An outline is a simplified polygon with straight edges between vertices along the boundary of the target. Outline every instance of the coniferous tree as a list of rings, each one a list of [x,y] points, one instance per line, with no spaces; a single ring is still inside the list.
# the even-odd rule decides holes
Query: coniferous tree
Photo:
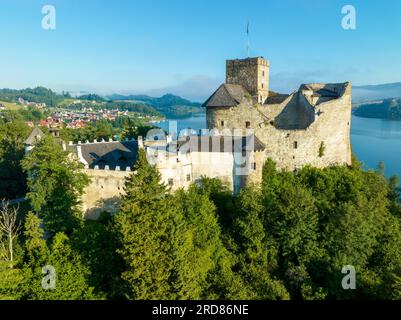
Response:
[[[247,297],[248,293],[240,276],[233,271],[236,259],[234,255],[230,254],[224,246],[221,230],[214,202],[209,198],[210,194],[204,193],[204,185],[193,185],[186,191],[179,191],[176,196],[177,201],[180,205],[180,209],[184,215],[185,221],[192,234],[192,247],[186,257],[183,257],[182,266],[185,266],[185,272],[186,278],[183,282],[188,291],[195,297],[209,299],[239,299]],[[193,295],[196,291],[197,295]]]
[[[29,127],[21,120],[14,119],[2,124],[0,121],[0,199],[12,199],[24,196],[27,188],[26,183],[26,174],[24,173],[20,163],[24,156],[25,155],[24,142],[29,133]]]
[[[57,233],[53,239],[46,258],[46,265],[32,264],[25,271],[25,276],[26,282],[23,289],[23,299],[44,300],[77,300],[100,299],[104,298],[104,294],[94,294],[94,288],[89,285],[89,280],[90,270],[84,263],[80,255],[72,249],[67,236],[63,233]],[[36,234],[43,232],[36,230]],[[49,272],[45,275],[43,271]],[[43,267],[47,268],[44,271]]]
[[[51,236],[59,232],[71,233],[73,229],[77,227],[82,223],[81,198],[85,187],[89,182],[89,178],[81,170],[84,166],[70,154],[62,149],[61,145],[50,136],[41,139],[25,158],[22,161],[24,170],[28,173],[28,186],[29,190],[27,197],[30,201],[33,210],[43,221],[46,230]]]
[[[21,299],[21,286],[24,281],[24,273],[20,268],[16,267],[10,268],[8,261],[3,261],[5,260],[0,259],[0,300],[14,300]],[[0,248],[0,255],[2,254]]]
[[[289,295],[283,283],[273,277],[271,273],[277,266],[277,251],[276,244],[267,235],[261,217],[263,214],[263,209],[261,192],[253,186],[248,186],[241,190],[240,194],[237,200],[238,214],[234,221],[234,232],[238,245],[236,253],[239,258],[238,264],[242,275],[253,294],[253,298],[258,299],[289,299]]]
[[[83,228],[76,230],[71,236],[71,244],[73,250],[79,253],[85,263],[90,269],[90,274],[88,278],[89,284],[94,287],[95,293],[106,293],[108,298],[113,299],[117,299],[122,298],[122,294],[120,288],[122,286],[120,278],[123,262],[121,258],[116,252],[120,247],[117,237],[117,233],[112,227],[110,215],[104,214],[98,221],[85,221]]]
[[[180,279],[176,263],[191,241],[191,235],[187,229],[182,215],[172,197],[167,194],[166,186],[161,183],[160,176],[156,168],[148,164],[145,153],[140,149],[137,163],[134,168],[134,173],[125,181],[125,196],[123,196],[120,211],[116,216],[116,228],[120,234],[121,247],[118,251],[125,262],[125,270],[121,275],[126,284],[128,299],[166,299],[185,298],[188,294],[179,285]]]
[[[40,266],[44,266],[48,255],[48,248],[45,240],[44,239],[44,232],[41,226],[41,220],[33,212],[29,212],[25,218],[24,231],[24,246],[27,264],[31,266],[39,265]]]

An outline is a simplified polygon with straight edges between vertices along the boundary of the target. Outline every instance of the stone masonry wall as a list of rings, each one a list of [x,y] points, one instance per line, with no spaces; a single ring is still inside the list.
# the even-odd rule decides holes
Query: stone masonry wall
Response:
[[[264,103],[269,94],[269,62],[261,57],[251,58],[240,60],[227,60],[226,65],[226,84],[238,84],[243,85],[254,98],[261,103]]]
[[[127,171],[102,170],[84,169],[84,171],[91,179],[90,185],[86,187],[85,192],[82,199],[83,203],[83,210],[86,219],[97,219],[102,211],[107,211],[114,214],[118,209],[120,200],[120,196],[124,193],[123,189],[125,178],[133,172]]]
[[[245,130],[246,122],[250,122],[255,134],[266,146],[265,156],[273,159],[279,168],[293,170],[308,164],[317,167],[324,167],[336,164],[351,164],[350,130],[351,108],[351,84],[347,83],[343,87],[340,97],[321,103],[314,107],[315,119],[309,126],[303,129],[292,129],[276,128],[274,121],[278,118],[289,117],[305,117],[296,113],[286,113],[286,108],[291,106],[291,102],[298,93],[289,96],[283,103],[275,105],[264,105],[256,104],[250,99],[245,99],[239,106],[228,108],[211,108],[207,110],[207,125],[209,129],[215,128],[219,130],[236,128]],[[302,96],[297,102],[304,104],[309,102]],[[324,148],[323,155],[319,156],[319,151],[323,144]],[[289,123],[294,123],[294,119],[287,119]],[[221,127],[221,120],[224,120],[224,127]],[[306,111],[308,105],[304,105]]]

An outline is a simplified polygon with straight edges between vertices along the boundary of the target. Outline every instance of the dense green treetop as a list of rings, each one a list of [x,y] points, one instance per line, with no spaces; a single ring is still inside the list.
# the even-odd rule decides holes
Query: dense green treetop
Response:
[[[27,197],[29,200],[33,211],[39,215],[43,220],[46,231],[53,235],[58,232],[64,232],[69,233],[81,223],[82,223],[81,200],[85,188],[89,182],[88,176],[82,172],[83,165],[74,157],[68,152],[63,150],[59,142],[55,140],[52,136],[46,136],[42,138],[22,161],[23,168],[28,174],[28,190]]]
[[[295,172],[277,170],[275,163],[269,159],[264,165],[261,185],[249,185],[234,195],[219,179],[202,178],[187,189],[173,192],[163,183],[158,169],[148,163],[145,152],[140,149],[134,171],[125,179],[124,194],[117,214],[103,213],[98,221],[84,221],[80,199],[89,180],[82,170],[82,166],[73,155],[63,150],[59,142],[50,136],[42,137],[28,155],[24,155],[23,142],[28,132],[20,120],[4,120],[0,128],[0,172],[4,191],[14,185],[2,170],[8,166],[15,176],[25,170],[18,183],[27,186],[28,213],[19,208],[20,214],[16,222],[20,225],[11,241],[6,232],[0,232],[0,298],[9,299],[276,299],[401,299],[401,223],[400,188],[396,177],[385,179],[384,165],[380,164],[376,170],[365,171],[354,156],[352,166],[336,166],[320,169],[307,166]],[[353,266],[356,272],[356,289],[343,290],[343,266]],[[43,287],[43,266],[53,266],[56,272],[56,287],[50,290]],[[124,133],[127,137],[138,135],[136,123],[126,121]],[[106,125],[97,129],[106,136],[111,129]],[[0,208],[0,218],[4,217],[5,211]],[[8,252],[13,247],[13,260]],[[10,155],[19,152],[15,158]]]

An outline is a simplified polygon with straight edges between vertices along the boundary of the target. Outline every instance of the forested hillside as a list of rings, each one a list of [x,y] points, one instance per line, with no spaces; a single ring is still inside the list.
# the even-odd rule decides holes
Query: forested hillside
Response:
[[[369,118],[373,118],[393,120],[401,120],[401,99],[386,99],[381,101],[369,103],[361,104],[354,108],[353,112],[356,116]]]
[[[114,94],[107,98],[94,94],[87,94],[74,98],[67,92],[66,93],[58,94],[49,89],[42,87],[31,88],[18,90],[12,89],[0,89],[0,101],[18,103],[19,97],[28,102],[45,103],[48,107],[82,108],[89,107],[93,109],[118,109],[145,114],[152,116],[163,116],[169,118],[174,118],[187,117],[203,111],[200,103],[193,102],[171,94],[167,94],[159,98],[156,98],[144,95],[134,95],[126,96]]]
[[[178,118],[201,112],[203,112],[203,110],[200,103],[190,101],[177,96],[171,94],[167,94],[157,98],[144,95],[132,95],[126,96],[114,94],[115,95],[110,96],[110,99],[115,100],[134,101],[140,103],[144,103],[151,106],[164,115],[168,118]]]
[[[68,93],[62,94],[58,94],[49,89],[42,87],[35,87],[37,88],[30,89],[30,88],[18,90],[14,89],[0,89],[0,101],[13,102],[18,102],[18,98],[22,98],[27,101],[31,102],[42,103],[46,103],[47,106],[54,107],[64,100],[71,97]]]
[[[382,166],[376,171],[364,171],[355,159],[350,167],[333,167],[322,169],[306,167],[296,173],[278,171],[272,161],[268,160],[264,166],[262,186],[247,186],[238,195],[234,195],[218,180],[206,178],[188,189],[172,193],[161,183],[159,171],[147,163],[145,154],[141,151],[133,173],[125,182],[126,195],[122,198],[119,212],[112,216],[105,211],[99,221],[83,221],[79,197],[90,180],[80,169],[82,165],[69,156],[51,136],[42,139],[27,157],[22,152],[26,132],[16,123],[8,123],[4,129],[14,133],[14,137],[0,131],[0,165],[7,166],[13,164],[14,176],[18,174],[27,191],[28,204],[19,208],[3,204],[0,215],[3,220],[13,216],[14,209],[18,211],[18,219],[12,234],[12,242],[8,233],[0,232],[0,298],[23,299],[300,299],[401,299],[401,222],[400,193],[397,178],[385,179]],[[350,265],[356,269],[356,290],[344,290],[341,285],[343,277],[342,268]],[[42,285],[44,265],[52,266],[58,277],[54,290],[45,290]],[[21,151],[16,158],[3,158],[9,147]],[[19,142],[15,146],[7,143],[12,140]]]

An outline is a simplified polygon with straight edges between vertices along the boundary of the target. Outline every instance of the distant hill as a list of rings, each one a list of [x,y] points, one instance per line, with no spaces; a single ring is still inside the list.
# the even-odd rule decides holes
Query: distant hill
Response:
[[[146,95],[122,95],[116,94],[106,97],[91,93],[86,93],[75,98],[72,97],[68,92],[60,94],[43,87],[35,87],[37,88],[17,89],[0,89],[0,101],[17,104],[20,97],[28,102],[45,103],[49,107],[85,107],[88,101],[93,109],[97,107],[109,109],[118,108],[123,108],[130,111],[157,116],[164,116],[168,118],[178,118],[187,117],[197,113],[203,112],[200,103],[193,102],[178,96],[171,94],[166,94],[161,97],[153,97]]]
[[[118,100],[127,101],[131,101],[139,103],[144,103],[154,108],[159,112],[163,114],[168,118],[177,118],[190,116],[190,115],[202,112],[201,103],[193,102],[178,96],[171,94],[166,94],[161,97],[151,97],[147,95],[126,95],[114,94],[106,97],[114,101]]]
[[[354,103],[360,103],[366,101],[385,99],[392,98],[401,98],[401,81],[396,83],[381,84],[375,85],[353,86],[352,91],[352,97]]]
[[[77,99],[82,100],[92,101],[103,102],[107,100],[96,94],[86,94],[78,97]]]
[[[46,105],[50,107],[54,107],[58,105],[62,101],[67,98],[72,98],[68,93],[58,94],[49,89],[42,87],[37,87],[31,89],[31,88],[16,90],[18,89],[0,89],[0,100],[12,103],[17,103],[20,97],[26,101],[38,103],[46,103]]]
[[[373,118],[385,119],[392,120],[401,120],[401,99],[386,99],[379,101],[375,101],[363,103],[354,106],[353,110],[353,114],[360,117]]]
[[[128,100],[148,103],[154,106],[164,107],[168,106],[181,105],[185,105],[190,106],[199,107],[202,105],[199,103],[190,101],[181,97],[171,94],[166,94],[161,97],[153,97],[146,95],[127,95],[127,96],[116,94],[112,94],[114,95],[108,96],[109,99],[114,100]]]

